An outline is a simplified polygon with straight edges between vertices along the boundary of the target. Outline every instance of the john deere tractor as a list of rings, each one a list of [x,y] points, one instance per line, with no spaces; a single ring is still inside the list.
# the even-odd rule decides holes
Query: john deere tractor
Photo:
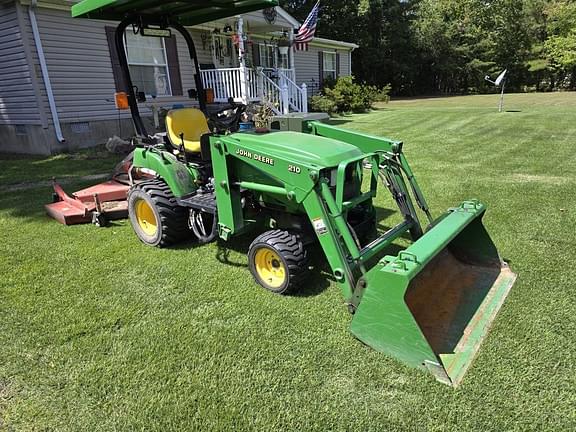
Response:
[[[148,246],[165,247],[192,236],[202,243],[233,240],[240,235],[255,237],[248,251],[249,269],[257,283],[273,293],[286,294],[305,284],[310,247],[322,250],[351,316],[351,332],[362,342],[411,366],[427,370],[443,383],[458,385],[516,277],[502,260],[481,221],[487,208],[476,200],[465,201],[434,220],[403,151],[402,142],[339,129],[327,123],[324,115],[289,115],[275,119],[270,130],[239,132],[239,122],[246,107],[234,104],[226,113],[208,114],[193,41],[185,27],[276,5],[276,0],[163,1],[157,0],[85,0],[73,7],[73,16],[121,21],[116,32],[117,50],[127,86],[126,91],[138,138],[131,170],[145,175],[146,181],[134,182],[128,196],[129,217],[137,237]],[[166,119],[167,135],[149,135],[141,118],[126,59],[123,35],[128,26],[143,35],[161,35],[170,28],[181,33],[188,45],[190,57],[196,69],[196,85],[200,109],[188,108],[170,111]],[[377,234],[375,199],[379,186],[387,188],[402,218],[398,225]],[[412,244],[394,255],[385,255],[400,237],[410,237]]]

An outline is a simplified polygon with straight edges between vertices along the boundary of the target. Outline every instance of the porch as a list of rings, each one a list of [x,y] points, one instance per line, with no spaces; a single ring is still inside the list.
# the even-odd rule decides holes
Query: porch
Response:
[[[296,85],[296,75],[294,69],[279,68],[241,67],[205,69],[201,70],[201,75],[204,87],[211,90],[214,97],[213,102],[227,102],[231,96],[235,101],[244,103],[261,102],[265,104],[277,114],[286,114],[292,111],[299,112],[308,112],[308,92],[306,84]]]
[[[271,8],[267,10],[237,16],[232,19],[220,20],[192,29],[196,36],[198,53],[200,60],[201,78],[205,89],[211,89],[216,103],[228,102],[229,97],[241,103],[262,102],[278,114],[293,111],[307,112],[308,93],[306,85],[298,85],[296,81],[295,53],[290,47],[293,42],[295,30],[300,24],[280,8]]]

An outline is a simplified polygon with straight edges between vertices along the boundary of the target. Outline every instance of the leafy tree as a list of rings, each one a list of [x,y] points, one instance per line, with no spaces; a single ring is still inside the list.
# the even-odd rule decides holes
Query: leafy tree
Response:
[[[544,44],[544,48],[551,66],[557,74],[557,77],[562,84],[571,88],[576,88],[576,2],[569,0],[557,0],[549,3],[545,10],[548,20],[548,37]]]
[[[391,83],[394,94],[457,93],[493,91],[493,87],[486,84],[483,78],[487,74],[494,74],[506,68],[510,71],[509,85],[518,90],[531,85],[537,90],[550,89],[560,86],[576,87],[576,0],[358,0],[323,0],[318,27],[319,36],[356,43],[361,47],[353,53],[353,71],[359,82],[380,86]],[[298,19],[304,20],[317,0],[283,0],[282,5]]]
[[[321,10],[318,22],[317,34],[322,37],[351,42],[355,42],[357,35],[357,29],[360,24],[358,21],[358,2],[349,0],[325,0],[321,2]],[[301,22],[305,20],[318,0],[284,0],[279,3],[292,15]]]

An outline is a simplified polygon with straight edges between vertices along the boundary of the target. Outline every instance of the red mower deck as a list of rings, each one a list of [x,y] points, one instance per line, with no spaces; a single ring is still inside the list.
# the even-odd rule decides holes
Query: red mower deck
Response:
[[[112,219],[119,219],[127,217],[127,194],[130,186],[114,180],[111,180],[106,182],[78,191],[69,196],[58,183],[54,182],[54,194],[55,202],[45,205],[48,215],[65,225],[70,225],[88,223],[92,222],[98,225],[105,225],[106,221]]]

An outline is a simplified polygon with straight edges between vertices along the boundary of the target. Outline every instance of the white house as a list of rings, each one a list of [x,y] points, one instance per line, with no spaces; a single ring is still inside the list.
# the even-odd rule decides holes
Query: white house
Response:
[[[124,134],[132,130],[129,113],[115,109],[114,95],[123,85],[112,35],[117,23],[71,18],[70,7],[75,1],[53,0],[0,0],[0,152],[47,154],[104,143],[108,136]],[[225,102],[229,97],[246,102],[268,101],[278,110],[306,110],[305,96],[318,92],[325,78],[351,75],[351,54],[357,45],[316,37],[305,52],[289,49],[286,55],[278,47],[278,41],[286,37],[290,39],[301,24],[281,8],[276,7],[190,28],[198,53],[204,87],[214,90],[214,103]],[[151,106],[169,107],[195,104],[188,91],[194,88],[194,73],[185,42],[180,35],[173,34],[170,38],[146,38],[132,34],[128,31],[126,35],[127,54],[134,83],[148,98],[140,107],[143,115],[151,116]],[[238,48],[240,36],[245,46],[245,56],[240,60]],[[287,93],[288,107],[282,106],[282,99]]]

